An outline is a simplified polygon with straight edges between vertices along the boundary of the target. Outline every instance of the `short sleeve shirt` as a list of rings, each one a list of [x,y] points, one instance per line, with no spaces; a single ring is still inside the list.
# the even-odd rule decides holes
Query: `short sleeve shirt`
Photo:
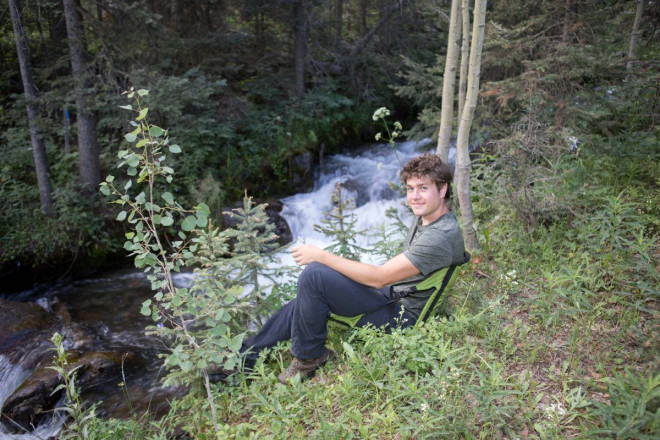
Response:
[[[420,216],[414,218],[405,240],[403,253],[420,272],[420,273],[394,284],[393,291],[399,293],[419,283],[435,271],[451,265],[463,263],[465,250],[463,238],[458,221],[453,212],[448,212],[429,225],[422,225]],[[431,292],[427,291],[420,291],[405,297],[401,300],[406,311],[416,317],[421,313]]]

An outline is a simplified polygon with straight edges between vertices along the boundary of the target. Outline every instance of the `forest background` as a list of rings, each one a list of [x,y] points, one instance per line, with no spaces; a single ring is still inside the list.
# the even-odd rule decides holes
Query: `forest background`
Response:
[[[205,1],[192,4],[174,0],[166,2],[44,1],[9,2],[19,6],[35,85],[26,102],[7,2],[2,4],[2,55],[0,142],[2,151],[0,272],[15,279],[32,279],[19,268],[34,274],[60,274],[73,264],[76,270],[92,267],[122,253],[117,239],[122,233],[102,199],[88,194],[114,167],[127,123],[121,111],[121,93],[132,86],[149,88],[158,113],[150,117],[171,131],[174,141],[187,147],[177,163],[180,175],[175,193],[193,205],[203,200],[219,218],[222,208],[240,201],[245,190],[259,200],[275,199],[300,188],[300,178],[325,155],[371,141],[377,129],[370,117],[374,109],[385,104],[407,128],[407,138],[437,137],[449,1],[291,1],[255,2]],[[490,4],[482,67],[480,100],[470,141],[490,149],[525,130],[530,137],[542,131],[569,144],[629,151],[637,141],[653,143],[657,108],[657,2],[650,2],[641,18],[633,65],[627,57],[636,10],[632,2],[563,0],[535,2],[509,1]],[[42,141],[44,153],[35,161],[45,169],[49,199],[40,196],[25,104],[35,109],[33,125]],[[78,46],[68,38],[65,14],[68,10],[79,26]],[[534,222],[540,222],[532,208],[521,207]]]
[[[658,34],[660,3],[605,0],[499,1],[488,4],[479,98],[470,142],[477,146],[472,181],[477,233],[483,246],[456,289],[464,304],[453,323],[434,323],[420,333],[358,348],[343,344],[343,373],[334,382],[322,374],[317,388],[269,391],[269,370],[251,388],[221,390],[221,417],[228,435],[322,436],[325,429],[347,427],[342,437],[385,438],[424,436],[431,416],[455,437],[604,438],[651,438],[660,431],[658,357],[658,249],[660,182],[658,127],[660,76]],[[305,172],[326,155],[370,142],[381,128],[370,119],[375,109],[386,105],[405,128],[404,137],[414,140],[438,135],[450,1],[339,0],[221,1],[23,1],[1,3],[0,147],[2,151],[0,271],[7,287],[17,280],[35,282],[124,260],[124,228],[95,187],[116,170],[117,156],[129,127],[122,93],[132,87],[149,89],[150,120],[169,130],[171,140],[182,146],[182,153],[166,160],[177,170],[175,187],[170,189],[185,206],[205,203],[219,224],[222,210],[241,201],[245,191],[259,200],[272,200],[300,190]],[[8,5],[18,5],[29,49],[35,88],[25,93]],[[193,414],[185,426],[190,432],[210,430],[208,419],[198,415],[199,400],[181,404]],[[44,155],[35,155],[26,108],[35,109],[32,129],[43,142]],[[433,351],[452,346],[444,337],[461,339],[470,355]],[[441,370],[426,369],[416,356],[443,358]],[[52,190],[45,195],[36,169],[45,165]],[[394,368],[383,368],[393,350],[401,354]],[[78,45],[66,24],[79,23]],[[414,403],[393,409],[396,395]],[[298,392],[315,404],[300,406]],[[294,411],[309,425],[292,423]],[[470,370],[469,379],[447,373]],[[412,387],[405,390],[389,388],[397,383]]]

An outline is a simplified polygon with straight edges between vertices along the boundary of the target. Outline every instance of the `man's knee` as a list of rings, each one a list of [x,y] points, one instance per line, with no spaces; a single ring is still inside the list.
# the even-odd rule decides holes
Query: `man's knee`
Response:
[[[334,270],[318,262],[313,262],[306,266],[298,278],[298,293],[309,293],[312,291],[322,290],[324,285],[335,272]]]

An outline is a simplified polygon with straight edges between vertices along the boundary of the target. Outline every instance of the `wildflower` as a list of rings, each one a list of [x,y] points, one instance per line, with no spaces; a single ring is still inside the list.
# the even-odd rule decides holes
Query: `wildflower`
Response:
[[[426,403],[422,403],[420,406],[420,408],[422,412],[426,412],[428,409],[428,407]]]
[[[396,121],[395,123],[394,121],[394,126],[396,130],[402,130],[402,124],[400,122]]]
[[[551,419],[555,416],[561,417],[566,413],[566,409],[559,403],[554,403],[545,409],[547,419]]]
[[[581,142],[574,136],[569,136],[567,140],[568,140],[570,149],[570,151],[576,151],[578,148],[578,144]]]
[[[385,107],[381,107],[375,111],[372,117],[373,120],[376,121],[389,115],[390,111]]]
[[[380,140],[382,136],[380,132],[375,135],[375,140],[378,141]]]

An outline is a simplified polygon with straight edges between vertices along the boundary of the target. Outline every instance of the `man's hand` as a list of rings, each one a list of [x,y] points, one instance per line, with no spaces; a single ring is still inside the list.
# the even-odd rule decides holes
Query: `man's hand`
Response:
[[[322,254],[327,252],[317,247],[309,244],[303,244],[298,246],[297,246],[292,249],[292,255],[296,263],[301,266],[307,265],[313,262],[319,262]]]

